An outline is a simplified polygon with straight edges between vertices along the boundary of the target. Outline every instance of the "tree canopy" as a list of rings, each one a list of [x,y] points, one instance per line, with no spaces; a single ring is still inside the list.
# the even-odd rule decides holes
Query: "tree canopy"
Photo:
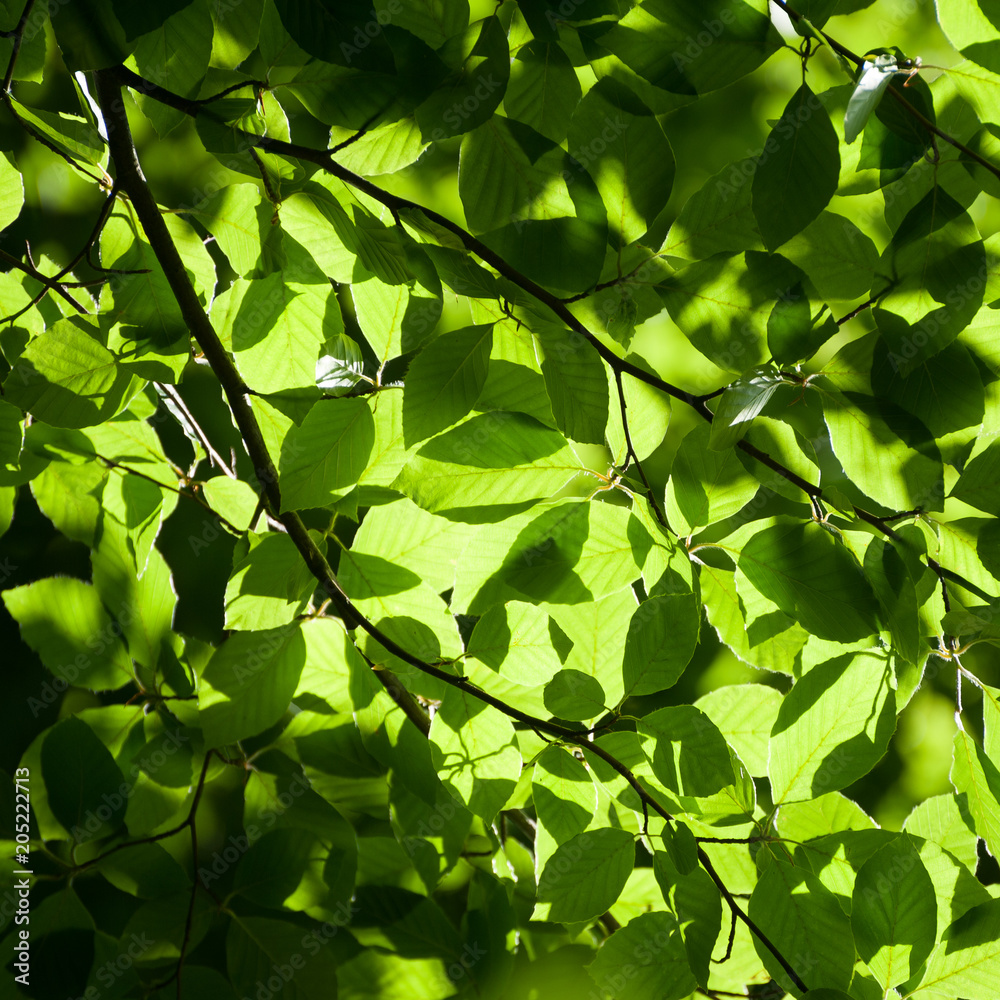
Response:
[[[1000,965],[1000,307],[1000,8],[986,0],[703,0],[157,0],[5,0],[0,9],[0,228],[0,589],[4,651],[2,997],[168,1000],[424,1000],[524,998],[654,1000],[735,996],[994,1000]]]

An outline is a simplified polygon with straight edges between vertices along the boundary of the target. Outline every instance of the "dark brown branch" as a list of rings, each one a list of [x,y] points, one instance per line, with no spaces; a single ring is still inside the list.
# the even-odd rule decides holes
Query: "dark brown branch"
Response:
[[[117,184],[113,184],[102,207],[92,231],[84,245],[75,257],[54,277],[58,280],[70,272],[85,258],[90,266],[95,270],[102,271],[108,270],[94,264],[89,256],[98,240],[117,200],[118,194]],[[143,273],[147,273],[149,269],[142,269]]]
[[[237,479],[235,469],[230,467],[214,447],[176,388],[168,384],[155,384],[162,398],[167,398],[181,413],[189,424],[211,460],[230,478]]]
[[[858,306],[841,318],[835,320],[837,327],[841,326],[858,315],[862,312],[872,307],[878,299],[870,297],[867,301]]]
[[[4,251],[0,249],[0,260],[22,271],[35,280],[40,282],[47,289],[54,290],[70,303],[80,314],[87,314],[87,309],[74,299],[66,290],[63,284],[55,278],[44,275],[34,267],[21,261]]]
[[[192,805],[186,818],[176,826],[158,834],[120,843],[99,855],[74,867],[74,873],[79,873],[92,867],[121,850],[141,844],[152,843],[168,838],[177,834],[193,823],[195,814],[201,797],[211,757],[215,751],[210,749],[206,754],[192,801]]]
[[[731,913],[731,924],[728,938],[726,951],[721,959],[716,959],[712,958],[711,961],[717,964],[722,964],[729,960],[731,956],[734,943],[736,927],[736,919],[735,912]]]
[[[744,439],[742,439],[736,444],[740,449],[774,471],[806,493],[812,498],[822,498],[822,488],[811,484]]]
[[[384,667],[377,667],[368,657],[361,654],[378,679],[394,702],[401,708],[407,717],[425,737],[429,735],[430,729],[430,720],[428,716],[405,687],[391,671]]]
[[[274,511],[281,510],[277,477],[254,417],[243,393],[242,381],[203,311],[155,203],[140,172],[116,78],[111,71],[97,71],[98,100],[104,114],[118,182],[130,198],[149,241],[174,292],[186,322],[221,383],[256,470],[256,474]],[[478,688],[464,677],[456,677],[406,651],[359,614],[335,578],[323,554],[317,548],[297,514],[288,511],[279,517],[303,558],[350,627],[360,627],[393,654],[418,669],[489,704],[516,721],[558,737],[598,756],[622,776],[647,804],[669,823],[671,814],[641,785],[636,776],[610,753],[580,733],[523,712]],[[730,907],[768,949],[800,989],[806,988],[787,960],[741,908],[719,876],[703,848],[699,847],[699,859]]]
[[[2,86],[4,93],[10,90],[15,65],[18,58],[25,28],[35,0],[26,0],[22,13],[11,35],[13,42],[12,50],[5,73]]]
[[[266,81],[256,80],[246,80],[230,85],[217,93],[205,98],[196,99],[192,99],[192,104],[204,106],[221,99],[244,88],[252,88],[255,92],[269,89],[269,85]]]
[[[460,226],[436,212],[409,200],[390,193],[340,165],[327,150],[318,150],[236,129],[236,133],[251,147],[313,163],[339,179],[381,203],[397,218],[402,211],[418,211],[431,221],[457,236],[466,248],[551,310],[573,331],[584,337],[613,370],[628,374],[690,405],[701,413],[704,407],[698,397],[622,359],[594,335],[568,308],[562,300],[513,267],[504,259]],[[125,67],[107,71],[115,74],[120,82],[191,116],[196,116],[206,111],[203,107],[144,79]]]
[[[484,691],[464,677],[456,676],[409,653],[360,614],[340,585],[328,563],[295,511],[282,512],[277,472],[268,453],[255,416],[247,400],[243,382],[200,303],[157,206],[141,174],[114,71],[101,70],[96,73],[99,104],[103,111],[119,186],[127,194],[168,281],[189,329],[222,385],[268,506],[284,527],[306,563],[350,629],[360,627],[388,651],[410,665],[481,700],[527,726],[536,727],[556,737],[573,740],[580,739],[580,734],[550,721],[536,719]]]
[[[124,473],[144,479],[162,488],[175,493],[180,496],[194,501],[215,517],[223,524],[227,526],[236,535],[242,534],[242,530],[212,508],[209,504],[196,494],[192,492],[188,492],[170,484],[163,483],[148,474],[96,453],[92,456],[108,467],[118,469]]]
[[[966,156],[979,164],[1000,179],[1000,168],[942,130],[915,108],[896,87],[890,84],[888,91],[903,108],[930,133],[947,142]],[[814,28],[832,49],[858,66],[863,65],[864,59],[819,29]],[[792,21],[803,20],[803,15],[789,6],[785,0],[773,0],[773,2],[787,14]]]
[[[628,468],[630,461],[634,461],[635,466],[645,488],[647,497],[654,514],[661,525],[669,531],[669,526],[646,476],[632,442],[629,427],[627,412],[627,405],[623,388],[621,372],[615,369],[614,373],[619,401],[624,436],[626,444],[626,453],[621,472],[624,475]]]

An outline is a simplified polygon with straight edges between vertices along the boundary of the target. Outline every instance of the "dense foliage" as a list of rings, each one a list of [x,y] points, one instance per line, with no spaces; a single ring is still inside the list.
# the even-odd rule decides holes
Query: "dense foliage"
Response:
[[[5,613],[3,852],[1,997],[361,1000],[476,998],[679,1000],[691,996],[994,997],[1000,976],[1000,670],[1000,283],[992,197],[1000,193],[1000,10],[989,0],[937,0],[942,39],[925,4],[841,0],[504,0],[52,0],[3,2],[0,299],[0,583]],[[906,799],[899,772],[939,774],[940,784]],[[838,40],[858,26],[879,31],[858,54]],[[899,48],[917,23],[937,56]]]

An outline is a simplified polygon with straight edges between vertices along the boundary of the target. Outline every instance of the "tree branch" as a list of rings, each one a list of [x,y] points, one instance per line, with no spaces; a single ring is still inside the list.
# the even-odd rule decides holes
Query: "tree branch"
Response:
[[[98,101],[103,113],[118,184],[129,197],[191,331],[221,383],[268,502],[276,513],[282,510],[277,475],[244,392],[243,383],[200,304],[164,222],[141,173],[117,81],[123,70],[100,70],[96,72]],[[384,634],[355,609],[295,511],[278,515],[307,565],[350,627],[359,627],[406,663],[498,709],[514,720],[574,744],[602,759],[625,779],[642,800],[669,823],[673,816],[643,787],[631,770],[584,734],[522,712],[482,690],[463,677],[454,676],[408,652]],[[741,908],[723,882],[703,848],[699,847],[699,859],[731,909],[772,953],[800,989],[807,989],[787,960]],[[625,372],[632,368],[652,385],[659,381],[612,355]],[[563,304],[525,277],[524,281],[567,313]],[[697,399],[685,392],[682,397],[697,405]]]

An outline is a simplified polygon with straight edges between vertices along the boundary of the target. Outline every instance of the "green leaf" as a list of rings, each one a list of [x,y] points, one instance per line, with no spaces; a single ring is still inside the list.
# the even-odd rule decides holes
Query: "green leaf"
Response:
[[[414,163],[426,149],[427,145],[416,122],[412,119],[404,119],[384,127],[373,129],[338,153],[338,162],[348,169],[365,176],[376,176],[394,173]]]
[[[745,255],[720,254],[688,265],[659,283],[659,290],[672,320],[682,329],[695,348],[716,365],[724,370],[741,374],[761,364],[767,359],[766,338],[767,320],[775,301],[786,296],[802,278],[802,272],[778,254],[767,255],[748,251]]]
[[[144,7],[128,3],[127,0],[111,0],[114,12],[125,32],[126,38],[130,41],[141,35],[155,31],[170,17],[187,6],[184,0],[168,0],[153,7]]]
[[[290,828],[279,828],[267,832],[252,844],[237,865],[233,886],[234,892],[261,906],[281,908],[295,892],[310,865],[312,855],[317,846],[315,836],[307,830]]]
[[[459,190],[470,228],[493,250],[522,272],[532,274],[539,283],[569,293],[584,291],[596,284],[603,264],[607,230],[607,213],[593,180],[581,164],[533,129],[514,120],[495,117],[464,136],[460,155]]]
[[[597,803],[597,790],[590,772],[575,755],[563,747],[552,746],[545,749],[536,760],[532,778],[532,800],[540,823],[557,845],[564,843],[582,832],[593,818]]]
[[[917,508],[939,510],[943,491],[943,470],[936,444],[922,423],[885,400],[857,392],[823,392],[824,416],[834,454],[851,482],[877,503],[895,512]]]
[[[764,684],[753,683],[720,687],[698,699],[695,706],[709,718],[722,734],[728,744],[732,746],[753,776],[766,775],[768,770],[769,737],[782,702],[781,692]]]
[[[679,925],[672,913],[641,913],[604,942],[587,972],[602,991],[601,996],[634,1000],[679,1000],[690,995],[697,985],[691,971]]]
[[[268,202],[262,201],[258,187],[251,183],[227,185],[191,209],[191,214],[203,224],[215,238],[239,277],[263,276],[280,269],[283,262],[279,239],[281,231],[272,224],[273,209]]]
[[[387,285],[377,278],[353,283],[351,290],[357,320],[382,369],[388,360],[400,354],[415,350],[425,343],[432,334],[440,316],[442,307],[440,283],[413,281],[405,284]]]
[[[365,270],[388,284],[401,284],[410,277],[405,261],[405,253],[397,236],[355,202],[338,181],[322,178],[309,184],[282,202],[280,216],[283,233],[282,247],[289,257],[296,242],[304,250],[308,264],[299,279],[308,283],[323,283],[326,277],[342,283],[355,281],[355,270],[359,269],[358,280],[363,279]]]
[[[64,462],[52,462],[38,474],[31,483],[31,491],[40,509],[64,536],[93,546],[102,510],[101,501],[103,490],[109,475],[97,462],[75,465]]]
[[[678,871],[667,852],[655,851],[653,859],[654,872],[664,900],[676,916],[691,970],[700,985],[705,986],[709,980],[711,959],[722,922],[722,897],[706,871],[696,865],[683,874]],[[686,827],[679,823],[674,825],[677,832]],[[696,847],[691,834],[689,847]]]
[[[594,601],[550,606],[550,613],[561,631],[570,641],[572,647],[567,651],[560,647],[559,652],[564,661],[561,673],[574,678],[591,677],[597,680],[604,694],[602,700],[606,705],[619,704],[625,695],[621,650],[625,644],[631,617],[636,608],[635,594],[629,586]],[[551,684],[546,693],[551,694]]]
[[[940,438],[960,429],[976,427],[982,422],[985,408],[985,398],[979,371],[969,351],[959,343],[953,343],[915,367],[905,376],[892,364],[884,341],[880,338],[874,346],[871,376],[872,389],[875,394],[886,398],[922,422],[935,437]]]
[[[677,681],[694,654],[698,641],[700,622],[700,609],[694,595],[673,594],[649,598],[638,607],[631,617],[624,651],[623,676],[626,696],[650,695],[669,688]]]
[[[448,976],[446,962],[437,958],[405,958],[395,953],[371,948],[358,953],[338,966],[336,970],[338,983],[347,995],[368,1000],[383,996],[416,1000],[447,1000],[454,996],[454,984]]]
[[[849,653],[817,665],[795,683],[782,702],[771,733],[768,769],[775,803],[806,800],[849,785],[868,772],[883,756],[895,726],[896,705],[887,656],[876,651],[864,653]]]
[[[994,440],[967,463],[958,481],[949,494],[993,516],[1000,516],[1000,441]]]
[[[936,12],[939,25],[952,45],[968,57],[990,68],[995,68],[995,51],[990,41],[997,36],[996,11],[991,2],[978,3],[973,0],[945,0]]]
[[[97,340],[97,329],[81,318],[60,320],[31,341],[20,356],[4,383],[5,398],[44,422],[61,427],[85,427],[105,422],[117,412],[133,388],[130,374],[118,366],[113,355]]]
[[[452,425],[471,411],[485,384],[493,337],[493,325],[467,327],[442,334],[426,345],[410,364],[404,386],[403,413],[404,436],[407,445],[424,440]]]
[[[800,232],[820,214],[837,190],[840,169],[838,139],[826,109],[809,87],[804,83],[791,98],[770,134],[759,159],[752,186],[752,206],[765,245],[772,251]],[[797,197],[790,200],[787,195],[790,188],[798,191]]]
[[[105,606],[114,610],[117,623],[128,646],[128,654],[140,678],[162,665],[161,658],[170,656],[172,636],[172,621],[176,603],[169,569],[160,551],[152,547],[151,537],[148,552],[131,540],[128,531],[105,513],[96,542],[91,553],[92,575],[95,588]],[[158,523],[158,510],[153,518]]]
[[[734,162],[714,175],[696,192],[686,200],[678,216],[672,224],[662,250],[666,254],[687,259],[701,260],[717,254],[764,249],[751,206],[751,184],[746,182],[755,174],[755,163],[750,157]]]
[[[16,117],[40,135],[42,139],[73,160],[81,159],[90,164],[106,164],[107,151],[104,141],[94,126],[87,120],[77,115],[29,108],[10,96],[10,107]]]
[[[540,903],[548,903],[548,919],[565,922],[591,920],[603,914],[618,898],[633,868],[635,856],[635,845],[633,835],[621,829],[602,828],[579,834],[557,848],[545,865],[538,882],[538,899]]]
[[[169,79],[174,92],[186,97],[194,97],[205,75],[212,49],[213,25],[209,10],[199,4],[188,4],[164,20],[161,24],[138,39],[132,56],[140,75],[148,79]],[[165,136],[185,118],[183,112],[167,107],[140,92],[136,94],[137,103],[150,119],[160,137]]]
[[[823,341],[838,332],[835,321],[830,317],[815,330],[809,301],[804,292],[801,284],[797,284],[786,296],[775,303],[768,318],[767,327],[767,339],[772,358],[777,364],[794,364],[814,354]],[[815,324],[819,324],[818,316]]]
[[[678,94],[703,94],[727,86],[755,69],[781,45],[780,37],[766,16],[745,1],[730,6],[714,0],[696,9],[679,9],[668,0],[652,0],[628,12],[600,41],[634,71],[657,87]]]
[[[681,705],[656,710],[642,718],[638,724],[638,731],[648,738],[644,744],[643,749],[659,782],[677,797],[672,810],[712,819],[718,816],[730,816],[751,813],[753,808],[753,792],[752,783],[732,753],[718,729],[700,710],[691,705]]]
[[[784,520],[754,535],[742,549],[738,566],[757,590],[810,632],[820,637],[840,642],[850,642],[872,634],[877,628],[873,606],[874,596],[855,559],[845,545],[819,524],[807,524]]]
[[[295,42],[313,56],[346,66],[356,65],[366,70],[386,70],[391,64],[391,53],[379,20],[374,16],[371,0],[345,0],[335,3],[326,0],[318,4],[294,0],[277,0],[275,6],[281,18],[281,23]]]
[[[24,202],[24,192],[22,176],[6,156],[1,156],[0,161],[0,219],[0,230],[5,229],[18,218]]]
[[[94,587],[80,580],[64,577],[40,579],[34,583],[4,591],[3,598],[6,608],[18,622],[23,640],[36,651],[44,664],[61,681],[95,690],[114,690],[133,680],[130,656],[120,637],[121,630],[105,610]],[[122,618],[131,615],[131,609],[124,607],[117,612]]]
[[[225,322],[220,334],[230,338],[237,366],[246,383],[257,393],[275,393],[290,389],[309,387],[316,385],[316,363],[322,344],[345,332],[334,289],[311,285],[286,284],[279,272],[259,279],[237,279],[227,299]]]
[[[873,854],[859,869],[852,896],[851,924],[859,956],[885,990],[904,982],[919,970],[934,946],[937,927],[934,888],[915,846],[907,834],[903,833]]]
[[[922,573],[922,565],[913,560],[920,572],[915,576],[899,551],[887,541],[882,539],[873,539],[869,544],[864,557],[864,571],[880,603],[883,621],[891,633],[893,650],[905,661],[913,663],[918,662],[921,646],[920,624],[918,615],[919,605],[915,583]]]
[[[404,498],[395,503],[369,509],[351,545],[351,553],[368,553],[405,569],[427,583],[439,594],[453,588],[458,559],[474,531],[473,527],[429,514]]]
[[[456,600],[469,599],[469,613],[479,613],[491,604],[510,598],[554,605],[589,603],[625,590],[638,576],[652,542],[639,520],[625,508],[604,503],[565,499],[523,517],[499,532],[486,527],[471,539],[461,561],[456,578]]]
[[[437,49],[452,36],[462,33],[468,27],[470,12],[467,0],[421,0],[417,3],[392,5],[392,0],[378,0],[375,6],[379,11],[388,10],[392,13],[392,23],[410,32],[423,40],[432,48]]]
[[[888,358],[902,375],[908,375],[923,361],[935,355],[951,342],[975,315],[983,301],[983,282],[969,280],[970,276],[985,273],[986,264],[983,243],[974,224],[962,206],[946,193],[935,188],[907,213],[879,261],[878,273],[887,277],[871,289],[878,302],[873,309],[873,315],[890,353]]]
[[[288,980],[294,977],[294,993],[303,1000],[325,1000],[331,995],[331,985],[337,982],[338,965],[346,956],[325,931],[326,924],[306,929],[298,923],[262,917],[241,915],[230,920],[226,937],[226,968],[238,995],[252,995],[264,983],[276,975],[281,982],[281,971],[288,970]]]
[[[680,533],[689,533],[694,529],[724,518],[741,509],[757,493],[758,483],[748,473],[733,451],[720,452],[709,447],[710,428],[698,425],[683,439],[676,455],[667,489],[667,516]]]
[[[438,141],[472,131],[490,120],[504,96],[510,72],[510,56],[506,33],[497,17],[491,16],[471,25],[464,34],[453,37],[439,52],[447,68],[452,71],[439,86],[416,108],[415,117],[425,141]],[[422,67],[422,75],[428,72],[427,60]]]
[[[808,636],[807,632],[796,623],[776,634],[767,636],[752,643],[747,627],[745,606],[737,589],[734,571],[717,568],[707,563],[701,567],[699,580],[708,619],[722,641],[743,661],[760,669],[779,672],[790,675],[794,672],[796,659]]]
[[[128,799],[128,784],[110,752],[95,732],[79,718],[71,717],[63,720],[50,730],[42,745],[41,766],[50,809],[78,844],[108,836],[123,826]]]
[[[467,646],[467,653],[483,662],[502,676],[518,684],[533,687],[545,684],[560,670],[562,663],[554,647],[548,613],[534,606],[517,602],[510,602],[492,608],[477,622]]]
[[[504,106],[508,116],[532,127],[538,132],[556,142],[561,142],[566,136],[572,114],[581,97],[581,87],[571,62],[559,45],[536,38],[521,47],[511,65],[510,82],[504,96]]]
[[[607,210],[609,230],[621,246],[627,245],[643,237],[668,202],[674,177],[674,157],[668,140],[656,118],[632,91],[606,77],[590,90],[577,107],[570,125],[567,140],[573,157],[593,178]]]
[[[748,905],[748,914],[778,951],[789,960],[812,992],[816,986],[846,991],[851,980],[855,961],[855,950],[851,934],[850,919],[841,907],[836,896],[814,876],[801,869],[773,859],[757,881]],[[768,972],[784,989],[793,989],[788,976],[767,947],[755,936],[754,947]],[[794,962],[794,956],[810,956],[810,963]]]
[[[904,71],[899,68],[896,56],[888,53],[882,53],[871,59],[865,59],[861,66],[859,77],[847,107],[844,123],[844,137],[846,143],[852,144],[865,127],[872,113],[876,108],[895,74]]]
[[[995,539],[995,520],[983,518],[959,518],[946,522],[932,522],[939,542],[935,555],[938,561],[969,581],[977,590],[970,593],[968,600],[974,595],[977,600],[1000,596],[1000,581],[995,574],[1000,568],[996,566],[993,554],[993,543]],[[952,589],[960,586],[956,583],[951,583]]]
[[[952,995],[965,997],[969,1000],[989,1000],[992,994],[996,977],[1000,972],[1000,900],[991,900],[968,911],[948,928],[928,960],[926,970],[920,982],[917,994],[926,993],[931,996]]]
[[[608,422],[609,404],[609,387],[603,363],[591,344],[575,331],[561,330],[556,333],[541,330],[536,341],[536,347],[541,363],[541,369],[556,426],[570,439],[578,442],[600,444],[604,442]]]
[[[286,711],[296,689],[304,661],[305,645],[298,623],[293,622],[281,628],[252,632],[235,633],[215,651],[202,672],[199,696],[199,716],[207,746],[222,747],[258,733],[277,722]]]
[[[108,856],[96,865],[97,869],[116,888],[142,899],[157,899],[190,889],[190,879],[177,861],[158,843],[135,843],[127,850]]]
[[[375,445],[375,424],[369,402],[363,398],[342,398],[320,401],[312,407],[300,426],[291,428],[282,444],[279,468],[283,510],[322,507],[348,492],[359,480],[366,468]]]
[[[916,806],[907,818],[903,828],[912,836],[931,841],[946,850],[961,864],[973,870],[977,864],[977,837],[972,827],[974,822],[955,794],[948,793],[928,798]]]
[[[1000,768],[986,754],[980,745],[960,727],[954,738],[953,761],[950,777],[956,791],[964,800],[975,823],[976,832],[985,842],[991,854],[1000,849]]]
[[[499,520],[508,514],[554,494],[580,470],[579,462],[561,435],[524,414],[495,410],[475,416],[424,445],[404,466],[394,485],[424,509],[460,520]]]
[[[496,709],[455,688],[449,688],[432,722],[430,733],[432,756],[443,785],[453,797],[490,824],[510,797],[521,774],[522,762],[510,721]]]
[[[234,559],[233,570],[226,588],[226,628],[250,631],[276,628],[287,623],[303,611],[317,583],[288,535],[275,533],[260,535],[248,531],[247,547],[239,546]]]
[[[804,229],[783,245],[782,255],[803,270],[823,299],[855,299],[867,294],[871,287],[879,255],[872,238],[850,219],[825,209]]]
[[[709,447],[718,451],[727,450],[740,441],[749,429],[751,423],[764,407],[777,388],[784,380],[769,367],[741,377],[727,387],[720,400],[711,425]],[[769,320],[769,344],[770,340],[771,320]]]

